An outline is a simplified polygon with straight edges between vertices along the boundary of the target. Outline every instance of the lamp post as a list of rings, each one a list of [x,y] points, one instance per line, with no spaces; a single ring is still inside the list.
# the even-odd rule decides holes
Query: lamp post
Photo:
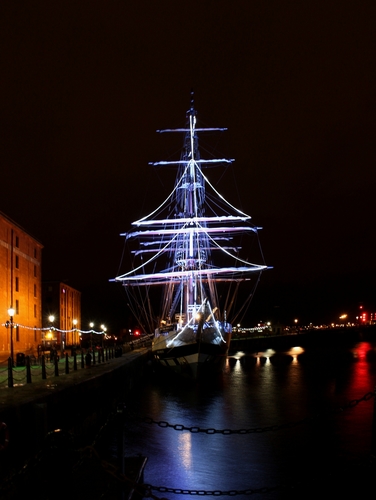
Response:
[[[89,325],[91,329],[90,335],[91,334],[90,340],[91,348],[91,352],[93,348],[93,341],[92,343],[93,335],[93,331],[94,323],[92,322],[91,321]]]
[[[107,329],[103,323],[101,326],[102,332],[103,330],[102,339],[102,349],[104,345],[104,336]]]
[[[346,320],[348,316],[347,314],[343,314],[338,318],[343,321],[343,326],[346,326]]]
[[[9,322],[10,328],[10,355],[11,359],[12,367],[14,366],[14,360],[13,341],[13,317],[15,313],[15,312],[14,308],[10,307],[8,310],[8,314],[10,318],[10,324]]]
[[[295,331],[297,334],[298,328],[298,319],[294,319],[295,327]]]
[[[73,331],[72,338],[72,347],[77,344],[77,338],[76,340],[77,332],[77,319],[73,319],[74,333]]]
[[[51,348],[52,348],[53,332],[54,329],[53,324],[55,317],[54,319],[54,315],[49,315],[48,319],[50,323],[49,337],[50,337],[51,344]]]

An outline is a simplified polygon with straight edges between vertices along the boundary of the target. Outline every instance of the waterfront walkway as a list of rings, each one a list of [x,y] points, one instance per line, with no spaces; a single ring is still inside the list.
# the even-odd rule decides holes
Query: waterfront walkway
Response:
[[[147,348],[141,348],[123,353],[120,357],[116,357],[99,362],[93,363],[89,366],[82,366],[80,354],[76,359],[76,364],[73,356],[68,357],[69,368],[69,372],[66,374],[66,358],[60,359],[58,363],[58,375],[56,377],[55,364],[50,362],[45,363],[45,372],[46,378],[43,378],[42,365],[35,365],[30,367],[31,375],[31,382],[27,383],[27,371],[26,366],[13,368],[13,387],[8,387],[8,366],[4,362],[0,366],[0,422],[2,413],[13,407],[25,405],[30,402],[36,402],[51,394],[51,392],[57,393],[66,389],[91,380],[113,371],[124,365],[129,363],[147,352]]]
[[[0,385],[0,423],[6,424],[8,442],[0,442],[0,499],[22,498],[37,490],[39,498],[83,498],[100,499],[106,490],[109,499],[119,498],[119,488],[123,488],[123,498],[130,499],[142,478],[146,461],[145,457],[127,457],[122,451],[116,462],[109,461],[100,449],[100,444],[106,434],[105,430],[117,425],[116,393],[125,399],[137,385],[148,359],[148,348],[141,347],[89,366],[82,366],[79,355],[74,363],[73,357],[69,357],[69,373],[66,373],[66,359],[59,361],[59,375],[55,376],[55,364],[46,362],[45,378],[42,377],[41,366],[32,366],[32,380],[28,384],[25,375],[26,367],[13,367],[14,385],[9,388],[6,382]],[[63,474],[64,480],[63,488],[57,482],[57,474]],[[0,368],[2,379],[7,375],[8,367],[5,371]],[[113,495],[107,490],[113,488]]]

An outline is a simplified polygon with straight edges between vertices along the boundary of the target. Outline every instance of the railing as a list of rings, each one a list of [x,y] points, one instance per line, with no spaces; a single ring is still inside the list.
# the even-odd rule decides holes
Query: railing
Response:
[[[6,387],[11,388],[54,377],[74,371],[87,368],[93,365],[103,363],[121,356],[124,348],[120,347],[105,348],[85,352],[82,349],[80,353],[73,352],[70,357],[67,352],[62,358],[55,354],[47,355],[43,354],[37,359],[32,356],[24,356],[23,366],[15,366],[10,357],[7,362],[0,365],[0,389]]]

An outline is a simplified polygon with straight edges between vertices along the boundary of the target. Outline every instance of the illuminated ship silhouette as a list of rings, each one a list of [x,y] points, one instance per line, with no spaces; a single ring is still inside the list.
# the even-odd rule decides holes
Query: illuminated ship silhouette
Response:
[[[123,235],[128,243],[137,242],[137,247],[132,252],[134,262],[132,270],[113,279],[123,285],[128,295],[128,304],[147,334],[153,332],[152,353],[158,363],[180,373],[195,377],[205,368],[211,370],[222,368],[229,348],[232,332],[231,315],[234,322],[248,307],[262,272],[266,269],[258,238],[258,228],[250,223],[251,217],[231,205],[216,190],[204,173],[205,167],[233,162],[228,159],[203,159],[200,155],[197,136],[209,132],[223,132],[224,128],[202,128],[197,126],[197,116],[192,95],[191,106],[187,113],[187,126],[179,129],[158,130],[159,133],[182,133],[185,139],[180,160],[150,163],[155,166],[174,166],[178,170],[174,188],[166,200],[150,214],[132,223],[134,229]],[[233,312],[239,285],[244,282],[249,285],[247,296],[242,299],[240,310]],[[257,241],[256,250],[262,264],[248,262],[252,246],[247,237]],[[157,286],[160,305],[159,317],[154,315],[152,308],[154,299],[149,295],[154,292]],[[239,257],[242,249],[246,250],[247,259]]]

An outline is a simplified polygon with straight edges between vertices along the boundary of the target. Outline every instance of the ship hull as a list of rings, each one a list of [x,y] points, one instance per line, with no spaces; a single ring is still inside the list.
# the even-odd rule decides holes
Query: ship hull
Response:
[[[185,377],[195,379],[200,376],[218,373],[223,371],[228,353],[230,341],[230,333],[226,339],[226,343],[214,344],[199,342],[191,343],[170,348],[160,348],[153,346],[152,352],[155,361],[160,367]]]

